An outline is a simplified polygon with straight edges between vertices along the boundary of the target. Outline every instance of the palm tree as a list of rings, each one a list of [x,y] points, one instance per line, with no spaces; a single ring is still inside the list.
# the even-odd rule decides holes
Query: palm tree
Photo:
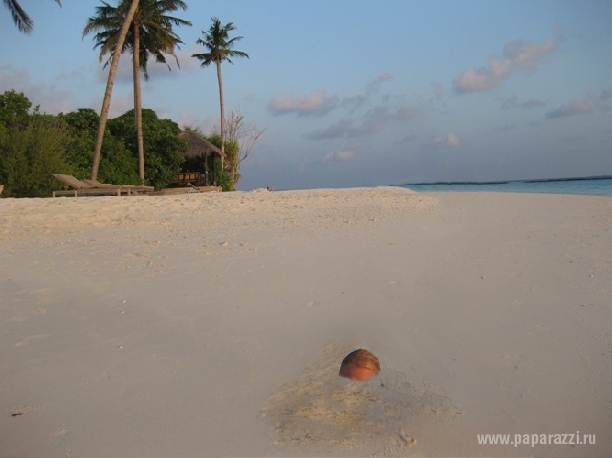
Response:
[[[212,24],[208,32],[202,31],[204,38],[197,39],[197,44],[203,45],[209,51],[206,53],[191,55],[201,61],[201,66],[205,67],[214,62],[216,65],[219,89],[220,105],[221,116],[220,120],[221,126],[221,132],[222,170],[223,170],[225,134],[224,102],[221,64],[224,60],[233,64],[231,57],[250,57],[246,53],[232,49],[235,43],[244,37],[235,37],[229,40],[229,33],[236,29],[231,22],[223,26],[218,18],[212,18]]]
[[[112,53],[110,68],[100,116],[100,122],[94,155],[91,176],[92,181],[97,179],[101,154],[101,150],[105,129],[106,122],[108,117],[115,75],[118,67],[121,52],[116,50],[122,50],[126,36],[136,10],[139,4],[139,0],[133,0],[128,12],[124,19],[117,38],[115,50]]]
[[[141,70],[146,81],[149,77],[147,67],[150,56],[154,56],[157,62],[165,64],[170,69],[166,61],[166,54],[174,55],[178,66],[178,59],[174,51],[182,41],[173,30],[174,25],[192,25],[189,21],[166,15],[167,12],[174,11],[178,9],[187,9],[186,3],[181,0],[141,0],[135,12],[123,46],[119,48],[117,41],[119,27],[122,23],[128,4],[128,0],[122,0],[116,8],[102,1],[103,6],[97,8],[97,16],[90,18],[83,32],[84,35],[90,32],[97,31],[95,38],[96,46],[100,48],[100,60],[106,54],[118,48],[132,53],[133,61],[134,107],[139,161],[139,176],[144,183],[144,150],[142,128],[142,109],[140,77]]]
[[[33,31],[33,21],[23,9],[17,0],[3,0],[3,2],[8,9],[11,14],[13,21],[17,27],[19,31],[28,34]],[[56,1],[61,7],[61,0],[55,0]]]

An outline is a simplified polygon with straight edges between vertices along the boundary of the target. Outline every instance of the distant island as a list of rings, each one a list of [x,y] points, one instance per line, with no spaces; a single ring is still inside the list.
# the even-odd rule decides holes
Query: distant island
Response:
[[[412,183],[408,183],[400,186],[406,186],[441,185],[498,185],[516,183],[544,183],[559,182],[578,181],[601,180],[605,180],[612,179],[612,175],[602,175],[600,176],[577,177],[555,178],[545,178],[525,180],[513,180],[491,181],[476,182],[474,181],[451,181],[453,182],[446,181],[430,182]]]

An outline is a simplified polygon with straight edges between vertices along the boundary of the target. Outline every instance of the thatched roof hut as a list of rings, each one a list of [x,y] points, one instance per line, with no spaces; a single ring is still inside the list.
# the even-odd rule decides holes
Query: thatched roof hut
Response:
[[[215,156],[221,158],[221,150],[217,147],[193,131],[187,130],[179,133],[177,137],[187,140],[189,146],[188,150],[183,155],[188,158],[203,157]]]
[[[189,146],[187,151],[183,153],[186,160],[182,167],[182,174],[188,173],[190,178],[193,174],[193,179],[189,178],[189,183],[196,187],[205,186],[217,186],[217,181],[216,170],[221,161],[222,154],[220,149],[198,134],[190,130],[186,130],[179,133],[178,137],[187,141]],[[181,178],[179,173],[179,181],[186,181]]]

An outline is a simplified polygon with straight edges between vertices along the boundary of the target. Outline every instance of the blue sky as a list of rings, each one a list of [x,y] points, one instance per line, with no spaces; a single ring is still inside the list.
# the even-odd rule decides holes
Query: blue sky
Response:
[[[175,15],[192,22],[194,26],[176,29],[184,43],[177,52],[181,68],[150,65],[150,81],[143,84],[143,105],[156,111],[159,116],[211,132],[219,123],[218,87],[214,67],[201,68],[191,54],[203,50],[195,44],[215,16],[236,26],[235,35],[244,36],[235,48],[251,56],[223,66],[226,110],[241,109],[248,123],[266,130],[243,165],[239,188],[245,190],[271,185],[278,189],[388,185],[428,181],[480,181],[612,174],[612,26],[612,2],[605,0],[479,0],[380,0],[243,0],[187,1],[189,9]],[[91,36],[82,37],[83,26],[101,2],[93,0],[63,0],[61,9],[53,0],[20,0],[36,24],[32,36],[17,32],[4,5],[0,7],[0,92],[11,89],[22,91],[46,113],[59,113],[88,107],[99,111],[107,79]],[[124,54],[111,105],[111,118],[133,107],[130,56]]]

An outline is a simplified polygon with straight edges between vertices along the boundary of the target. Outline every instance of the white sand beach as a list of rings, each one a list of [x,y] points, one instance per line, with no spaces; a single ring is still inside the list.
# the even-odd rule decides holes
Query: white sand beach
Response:
[[[414,193],[401,187],[189,194],[172,196],[98,197],[42,199],[0,199],[0,457],[132,457],[391,456],[600,457],[612,456],[612,198],[559,195],[472,193]],[[477,434],[541,435],[572,434],[595,434],[595,445],[479,445]],[[364,383],[338,377],[339,364],[348,351],[365,347],[380,359],[381,374]]]

